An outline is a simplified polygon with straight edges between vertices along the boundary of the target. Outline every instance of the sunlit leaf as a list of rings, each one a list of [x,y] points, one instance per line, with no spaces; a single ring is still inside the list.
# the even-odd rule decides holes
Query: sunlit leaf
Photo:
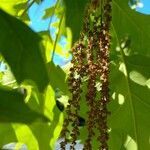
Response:
[[[50,71],[50,75],[49,73],[50,79],[50,83],[54,90],[58,89],[57,88],[65,94],[69,93],[68,92],[68,90],[66,80],[66,76],[64,72],[59,66],[54,66],[56,65],[52,62],[50,62],[49,64],[48,62],[48,67]]]
[[[30,22],[28,21],[30,20],[28,15],[26,11],[26,10],[28,7],[28,1],[26,0],[1,0],[0,3],[0,8],[2,9],[8,13],[15,16],[16,17],[17,17],[22,20],[26,22]]]
[[[43,113],[50,118],[51,122],[49,123],[36,122],[29,126],[29,127],[32,132],[38,143],[38,148],[36,148],[40,150],[43,149],[53,149],[55,145],[55,143],[58,138],[62,127],[63,121],[63,115],[56,106],[55,97],[55,93],[51,86],[48,86],[45,92],[44,97],[45,99],[43,103]],[[26,143],[28,145],[32,144],[32,140],[29,140],[29,135],[30,134],[26,135],[26,139],[27,137],[28,139]],[[26,134],[23,132],[21,133],[22,137]],[[24,139],[23,142],[25,142]]]
[[[28,149],[34,149],[38,150],[38,143],[36,138],[32,132],[29,126],[25,125],[17,124],[12,124],[12,128],[14,129],[17,139],[17,141],[18,141],[23,144],[26,144]]]
[[[18,13],[17,9],[15,9],[16,4],[17,5],[21,5],[26,3],[28,1],[26,0],[1,0],[0,3],[0,8],[4,10],[13,15],[17,15],[17,11]]]
[[[44,31],[39,33],[42,38],[43,50],[44,54],[46,57],[46,61],[49,62],[51,60],[54,49],[54,42],[51,37],[49,32],[48,31]],[[68,56],[68,52],[69,51],[65,50],[65,46],[60,45],[60,43],[58,42],[56,42],[55,53],[55,54],[59,55],[63,57],[67,57]]]

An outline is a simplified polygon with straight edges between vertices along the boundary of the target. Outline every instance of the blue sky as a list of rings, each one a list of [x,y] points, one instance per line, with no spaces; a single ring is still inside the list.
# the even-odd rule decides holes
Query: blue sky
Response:
[[[29,10],[29,14],[31,21],[32,21],[30,26],[36,31],[38,31],[47,30],[49,22],[49,19],[42,20],[42,16],[44,15],[44,11],[45,9],[50,7],[51,6],[55,4],[56,0],[45,0],[40,4],[39,5],[37,4],[35,2]]]
[[[143,8],[137,8],[137,12],[138,11],[145,14],[150,14],[150,0],[140,0],[141,3],[143,3]]]

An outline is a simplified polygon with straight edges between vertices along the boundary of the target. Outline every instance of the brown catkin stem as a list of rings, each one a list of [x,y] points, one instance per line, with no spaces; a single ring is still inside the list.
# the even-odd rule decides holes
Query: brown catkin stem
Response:
[[[83,74],[84,73],[82,69],[83,69],[83,56],[82,58],[83,54],[84,46],[82,43],[82,41],[79,41],[78,45],[77,43],[78,47],[76,50],[77,50],[77,57],[78,65],[76,67],[76,75],[79,77],[75,77],[75,82],[72,83],[72,86],[74,86],[76,81],[77,85],[77,87],[76,85],[74,91],[75,89],[77,93],[76,94],[72,94],[72,98],[73,102],[72,105],[74,106],[74,110],[76,115],[74,119],[74,127],[73,127],[71,135],[72,139],[72,143],[70,147],[71,150],[74,150],[74,146],[76,145],[76,141],[79,134],[79,121],[78,119],[80,107],[81,91],[82,93],[81,89],[81,85]]]
[[[73,49],[72,47],[73,56],[72,65],[73,65],[70,69],[70,75],[68,81],[69,86],[70,90],[70,91],[72,95],[71,99],[67,102],[69,102],[69,104],[66,109],[67,115],[67,119],[64,120],[64,123],[62,133],[62,137],[66,138],[65,139],[62,143],[61,141],[61,149],[64,150],[67,142],[67,137],[66,133],[69,132],[72,139],[72,142],[70,148],[72,150],[74,150],[74,146],[76,145],[76,141],[79,134],[79,127],[78,129],[79,124],[78,115],[79,117],[80,103],[82,89],[81,91],[82,81],[82,79],[85,73],[85,67],[83,62],[84,56],[84,46],[82,42],[83,39],[81,35],[81,40],[79,40],[79,43],[78,41]],[[71,132],[71,134],[68,129],[69,124],[72,124],[73,128]]]
[[[89,77],[88,82],[88,91],[86,97],[87,103],[89,107],[88,117],[87,124],[88,133],[88,137],[85,144],[85,149],[90,150],[92,147],[92,143],[91,145],[92,138],[95,134],[94,135],[94,130],[93,130],[95,125],[94,121],[95,115],[95,105],[96,89],[95,85],[96,81],[96,70],[95,66],[96,67],[94,63],[93,62],[92,49],[93,51],[92,46],[93,48],[92,41],[92,36],[91,39],[89,39],[88,47],[86,51],[87,52],[88,68],[88,73]]]
[[[86,27],[85,25],[86,31],[84,32],[88,34],[88,44],[86,49],[87,59],[88,69],[87,67],[88,73],[88,84],[87,88],[88,90],[86,96],[87,105],[89,106],[88,116],[87,123],[88,136],[85,142],[84,146],[84,150],[91,150],[92,148],[92,139],[95,134],[94,131],[95,125],[95,121],[96,111],[95,107],[96,101],[95,103],[96,97],[96,84],[97,68],[96,64],[94,62],[95,45],[95,33],[90,29],[89,22],[90,18],[86,18],[85,20],[86,22]],[[90,14],[92,13],[91,11]],[[89,17],[89,15],[87,16]]]
[[[100,66],[100,79],[102,84],[101,87],[101,98],[98,102],[98,116],[97,120],[98,124],[98,128],[100,132],[100,137],[99,135],[98,139],[100,142],[100,146],[99,150],[108,150],[108,143],[107,145],[108,138],[108,134],[107,117],[108,113],[109,113],[107,109],[107,105],[109,101],[109,57],[110,39],[110,30],[111,12],[111,0],[106,0],[104,8],[103,20],[101,26],[101,30],[99,38],[99,56],[98,62]]]

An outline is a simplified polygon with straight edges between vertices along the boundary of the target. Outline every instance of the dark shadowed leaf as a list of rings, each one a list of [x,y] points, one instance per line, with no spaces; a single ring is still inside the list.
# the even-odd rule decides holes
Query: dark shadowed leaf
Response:
[[[30,109],[24,101],[24,97],[25,97],[22,93],[17,90],[11,90],[0,88],[0,122],[15,122],[26,123],[30,123],[36,120],[41,121],[48,121],[48,119],[42,115],[38,113],[37,113]]]
[[[64,111],[64,107],[63,103],[62,103],[58,100],[56,100],[56,105],[61,112],[63,112]]]
[[[66,8],[66,27],[67,25],[70,29],[71,28],[73,36],[73,42],[75,42],[79,37],[83,22],[84,11],[87,3],[90,0],[64,0]]]
[[[40,90],[40,91],[44,89],[48,83],[48,76],[43,56],[42,55],[40,47],[40,37],[35,33],[28,27],[23,23],[15,18],[5,13],[4,11],[0,10],[0,24],[1,22],[0,29],[0,51],[7,62],[11,68],[12,71],[18,83],[20,83],[27,79],[30,79],[34,81],[37,85]]]

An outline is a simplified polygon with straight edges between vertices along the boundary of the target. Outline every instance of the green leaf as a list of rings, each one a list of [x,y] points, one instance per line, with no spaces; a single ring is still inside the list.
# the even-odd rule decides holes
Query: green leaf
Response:
[[[112,39],[112,47],[111,51],[116,57],[112,56],[111,59],[112,65],[111,63],[110,81],[111,101],[109,107],[111,114],[109,118],[110,135],[109,144],[109,148],[117,150],[123,149],[130,150],[135,150],[150,149],[149,139],[150,127],[149,119],[150,117],[150,104],[149,100],[150,94],[149,82],[150,76],[150,69],[149,65],[150,59],[150,53],[149,49],[150,43],[150,37],[148,33],[150,32],[150,16],[141,14],[130,9],[128,4],[128,0],[123,1],[119,0],[113,0],[113,4]],[[127,44],[125,39],[128,39],[129,43]]]
[[[16,90],[8,90],[0,88],[0,98],[1,96],[0,105],[0,122],[17,122],[26,123],[30,123],[36,120],[47,121],[48,121],[48,119],[42,115],[38,113],[35,112],[28,107],[26,103],[25,105],[24,99],[25,95],[24,95],[20,92]]]
[[[20,6],[26,3],[27,6],[27,0],[1,0],[0,3],[0,8],[4,10],[10,14],[17,16],[17,15],[20,10],[20,9],[16,9],[15,6],[20,5]],[[23,7],[21,7],[22,10]]]
[[[50,62],[53,52],[54,48],[54,45],[51,37],[49,32],[47,31],[42,31],[44,32],[39,32],[39,33],[42,38],[43,50],[44,54],[46,57],[46,61],[49,62]],[[65,47],[61,45],[60,44],[57,40],[55,50],[55,54],[60,55],[62,57],[66,57],[68,56],[68,52],[64,50]]]
[[[17,17],[22,20],[26,22],[28,22],[30,20],[27,12],[26,11],[28,8],[28,4],[29,4],[27,0],[12,0],[14,1],[10,0],[1,0],[0,7],[2,9],[8,13],[16,17]]]
[[[44,13],[43,19],[46,19],[53,16],[54,15],[59,18],[61,18],[62,15],[64,11],[64,6],[62,5],[62,1],[58,0],[57,0],[55,5],[50,7],[45,10],[45,15]]]
[[[66,75],[64,71],[58,66],[54,66],[56,65],[52,62],[50,62],[49,64],[48,62],[48,66],[50,71],[49,75],[50,77],[50,83],[54,90],[58,89],[64,93],[65,94],[69,93],[68,92],[68,87],[66,81]]]
[[[29,22],[30,20],[28,13],[28,10],[30,6],[31,8],[31,3],[29,6],[27,0],[26,2],[17,4],[14,5],[14,10],[15,8],[16,12],[15,16],[20,19],[24,21],[25,22]]]
[[[38,33],[41,37],[42,38],[43,52],[46,57],[46,62],[49,62],[51,57],[51,53],[53,53],[51,51],[53,46],[52,43],[52,38],[49,32],[47,31],[43,31]]]
[[[66,36],[66,31],[65,18],[64,14],[62,13],[60,17],[59,21],[57,21],[51,24],[51,26],[56,28],[56,35],[57,39],[56,37],[57,41],[55,42],[58,42],[59,41],[61,36],[64,35],[62,36]],[[57,38],[57,36],[58,36],[58,37]]]
[[[79,38],[79,37],[83,22],[84,10],[88,1],[89,0],[64,0],[64,1],[66,8],[66,26],[70,28],[72,32],[73,40],[72,39],[73,43]]]
[[[142,56],[139,55],[138,59],[137,56],[127,57],[123,60],[125,61],[120,64],[120,66],[113,66],[112,65],[111,70],[113,70],[111,74],[111,82],[112,100],[110,105],[110,109],[112,113],[109,121],[110,127],[112,131],[110,140],[111,144],[110,146],[112,149],[116,149],[120,150],[123,145],[128,150],[136,149],[140,149],[144,148],[145,149],[150,148],[150,146],[147,140],[150,131],[149,126],[150,125],[148,119],[150,116],[150,103],[147,98],[150,97],[150,90],[147,86],[146,84],[141,82],[141,76],[147,80],[149,79],[147,75],[149,74],[149,78],[150,76],[150,71],[147,70],[147,66],[143,63],[148,63],[150,60],[142,63],[138,63],[141,61],[138,61]],[[114,143],[115,139],[119,143],[116,148],[116,143]],[[127,142],[128,139],[132,140],[130,141],[132,142]],[[140,77],[138,79],[138,77],[140,73]],[[123,138],[118,138],[121,136]],[[118,68],[120,68],[120,72],[119,70]],[[145,60],[147,59],[146,57]]]
[[[0,72],[0,82],[1,84],[4,73],[2,72]]]
[[[16,141],[20,143],[26,144],[28,149],[38,150],[38,143],[36,138],[32,132],[32,129],[31,131],[30,126],[22,124],[23,125],[19,124],[12,124],[12,128],[13,128],[17,139]]]
[[[44,14],[43,19],[48,19],[46,18],[52,17],[52,16],[54,13],[55,7],[53,6],[45,10],[45,16]]]
[[[33,80],[37,85],[40,91],[42,91],[47,85],[49,81],[46,67],[44,57],[42,56],[40,44],[41,38],[23,23],[11,16],[0,10],[0,20],[1,24],[0,29],[0,51],[3,56],[9,65],[18,83],[20,83],[27,79],[29,80]]]
[[[15,133],[10,123],[0,123],[0,130],[1,128],[0,133],[0,147],[1,149],[3,145],[4,146],[6,144],[13,142],[15,142],[17,138],[16,137]],[[7,137],[5,136],[4,138],[4,135],[7,135]]]
[[[150,56],[150,49],[149,51],[150,44],[149,39],[150,41],[150,33],[149,35],[150,27],[150,15],[146,15],[136,12],[129,7],[128,0],[123,0],[125,1],[119,0],[113,0],[113,10],[112,19],[113,17],[112,27],[115,31],[119,40],[123,39],[126,37],[128,37],[130,39],[131,43],[130,45],[132,50],[131,53],[134,54],[138,53],[142,55],[149,56]]]
[[[55,95],[55,93],[52,87],[50,86],[49,85],[45,93],[45,100],[44,113],[46,113],[46,115],[49,115],[51,122],[50,124],[39,123],[35,123],[30,126],[31,129],[38,142],[39,146],[39,150],[41,149],[50,150],[48,149],[53,150],[55,145],[56,140],[59,138],[59,135],[62,128],[63,120],[63,113],[60,112],[56,106]]]
[[[24,143],[27,145],[28,149],[39,150],[43,149],[46,150],[53,150],[55,145],[55,143],[58,138],[62,127],[63,121],[63,113],[60,112],[56,106],[55,95],[55,93],[51,86],[49,85],[45,91],[45,92],[43,95],[44,99],[43,104],[43,113],[50,118],[51,122],[50,123],[42,122],[34,122],[31,124],[27,126],[28,125],[24,125],[14,124],[12,125],[15,131],[17,138],[18,142]],[[5,134],[7,134],[6,132]]]
[[[33,0],[38,4],[39,4],[44,0]]]
[[[9,70],[11,69],[8,69],[4,71],[3,76],[1,82],[2,85],[10,87],[16,87],[17,86],[16,81],[11,71]]]

